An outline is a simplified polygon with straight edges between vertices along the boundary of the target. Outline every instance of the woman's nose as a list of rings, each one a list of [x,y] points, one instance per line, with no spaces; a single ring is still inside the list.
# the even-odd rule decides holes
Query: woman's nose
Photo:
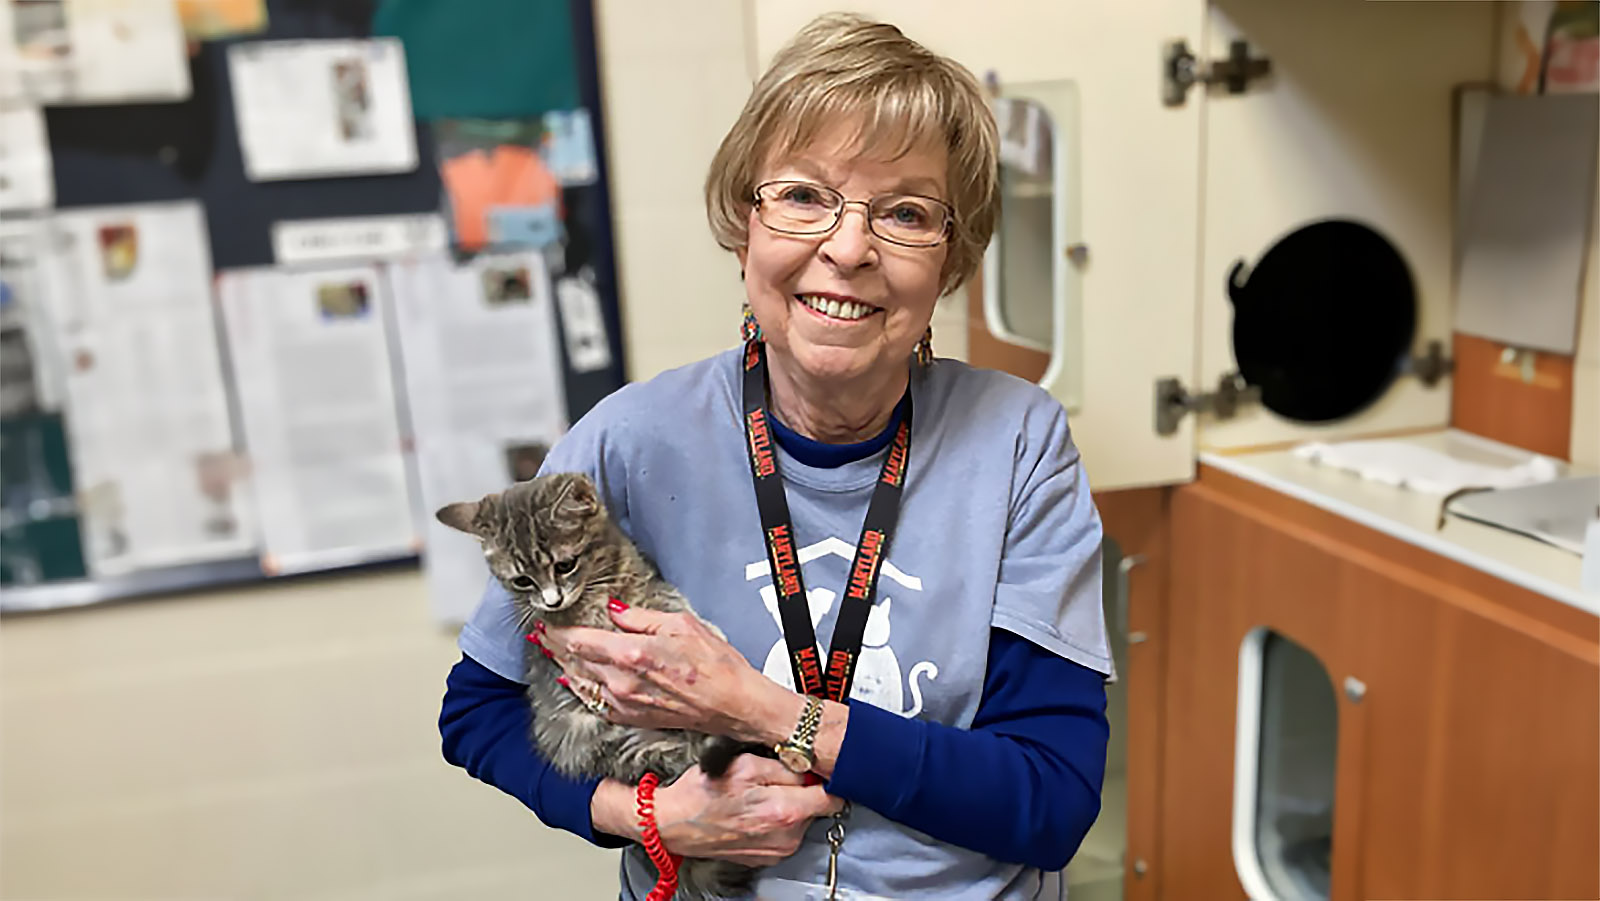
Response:
[[[875,261],[877,253],[870,230],[866,210],[851,204],[843,209],[839,223],[827,236],[820,247],[821,254],[832,265],[842,270],[852,271],[868,265]]]

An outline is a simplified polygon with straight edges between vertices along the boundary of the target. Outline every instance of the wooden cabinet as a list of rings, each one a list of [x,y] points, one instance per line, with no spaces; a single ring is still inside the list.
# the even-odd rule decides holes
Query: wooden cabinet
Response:
[[[1235,834],[1254,803],[1235,799],[1254,765],[1240,766],[1241,671],[1252,678],[1241,654],[1252,634],[1278,635],[1310,653],[1326,672],[1337,707],[1332,793],[1331,898],[1600,898],[1600,620],[1250,483],[1203,467],[1198,482],[1170,491],[1162,569],[1140,577],[1166,586],[1164,601],[1146,603],[1147,649],[1163,659],[1144,663],[1145,672],[1160,673],[1160,764],[1129,775],[1159,797],[1145,812],[1130,806],[1130,846],[1146,831],[1151,873],[1128,883],[1154,882],[1151,898],[1245,897],[1238,860],[1252,853],[1253,837]]]

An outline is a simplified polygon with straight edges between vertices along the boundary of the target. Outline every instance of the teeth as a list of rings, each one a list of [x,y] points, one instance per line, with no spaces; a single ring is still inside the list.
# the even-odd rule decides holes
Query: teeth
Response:
[[[802,295],[798,298],[807,306],[830,317],[850,321],[864,318],[875,311],[872,307],[851,301],[841,301],[834,299],[808,295]]]

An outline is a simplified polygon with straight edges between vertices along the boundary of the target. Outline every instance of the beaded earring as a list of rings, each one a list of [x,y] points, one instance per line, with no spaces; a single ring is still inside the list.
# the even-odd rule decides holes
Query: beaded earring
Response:
[[[742,310],[741,339],[747,343],[753,340],[761,340],[762,336],[760,327],[749,304],[745,303]]]
[[[933,361],[932,336],[931,324],[914,349],[913,357],[919,365],[926,367]]]

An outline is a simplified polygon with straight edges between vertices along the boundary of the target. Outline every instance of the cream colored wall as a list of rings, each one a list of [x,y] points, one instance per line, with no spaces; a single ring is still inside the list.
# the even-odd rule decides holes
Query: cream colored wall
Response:
[[[741,109],[754,78],[755,54],[750,21],[756,9],[780,0],[664,0],[647,3],[624,0],[600,0],[596,18],[621,299],[629,379],[642,380],[736,344],[743,293],[735,258],[715,245],[707,227],[701,190],[713,152]],[[940,300],[933,321],[937,354],[960,359],[966,358],[965,292]]]
[[[628,377],[638,381],[736,344],[743,295],[735,258],[715,245],[707,227],[701,190],[713,152],[741,108],[750,88],[744,6],[741,0],[601,0],[596,7],[596,27]]]

